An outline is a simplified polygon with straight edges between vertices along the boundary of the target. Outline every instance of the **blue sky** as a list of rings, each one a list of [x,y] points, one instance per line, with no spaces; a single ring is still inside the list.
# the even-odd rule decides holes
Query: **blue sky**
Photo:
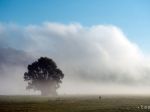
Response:
[[[4,0],[0,0],[0,22],[3,23],[15,23],[21,25],[36,24],[40,24],[46,21],[54,22],[67,23],[77,22],[83,25],[88,26],[100,24],[113,25],[120,27],[128,38],[130,40],[136,43],[141,47],[144,52],[149,53],[150,53],[149,49],[150,47],[149,42],[150,44],[150,30],[149,32],[150,26],[150,1],[148,0],[56,0]]]

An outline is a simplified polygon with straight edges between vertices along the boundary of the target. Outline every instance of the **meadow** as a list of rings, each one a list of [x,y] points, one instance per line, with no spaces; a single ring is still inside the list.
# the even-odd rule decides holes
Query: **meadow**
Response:
[[[68,96],[63,96],[52,98],[48,97],[34,96],[23,96],[18,95],[14,96],[0,96],[0,112],[150,112],[150,96],[102,96],[102,98],[100,100],[98,95],[90,95],[74,96],[76,95]]]

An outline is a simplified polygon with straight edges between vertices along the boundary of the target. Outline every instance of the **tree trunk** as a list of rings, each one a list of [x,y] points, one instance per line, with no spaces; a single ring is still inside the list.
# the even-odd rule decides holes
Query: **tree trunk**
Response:
[[[53,90],[46,90],[48,89],[43,90],[42,88],[41,92],[41,96],[57,96],[57,94],[56,90],[51,91]]]
[[[51,85],[47,85],[41,88],[41,96],[50,96],[52,97],[55,96],[53,97],[57,96],[57,92],[55,87]]]

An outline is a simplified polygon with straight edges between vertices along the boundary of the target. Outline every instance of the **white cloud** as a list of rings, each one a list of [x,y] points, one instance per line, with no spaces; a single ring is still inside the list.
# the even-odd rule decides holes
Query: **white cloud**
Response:
[[[148,76],[150,72],[150,67],[149,60],[142,52],[136,44],[128,40],[124,33],[118,27],[111,25],[97,25],[89,27],[86,27],[79,24],[69,24],[51,23],[47,22],[40,25],[30,25],[22,27],[21,26],[17,27],[9,27],[9,25],[5,28],[5,32],[2,30],[0,30],[0,37],[1,41],[8,43],[13,43],[6,46],[18,49],[16,43],[20,43],[22,44],[19,49],[29,52],[36,57],[43,56],[48,56],[54,59],[58,65],[65,73],[65,78],[62,85],[61,91],[64,92],[71,91],[73,87],[77,87],[82,84],[86,84],[90,87],[92,87],[87,84],[96,85],[107,85],[111,84],[115,85],[120,84],[123,86],[134,85],[149,85],[149,81],[150,77]],[[1,29],[7,25],[1,25],[0,28]],[[10,35],[5,36],[9,33]]]

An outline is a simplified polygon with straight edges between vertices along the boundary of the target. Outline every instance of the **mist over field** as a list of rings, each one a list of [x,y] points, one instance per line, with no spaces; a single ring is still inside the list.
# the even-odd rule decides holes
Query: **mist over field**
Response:
[[[150,60],[149,56],[143,53],[139,46],[135,43],[130,41],[119,27],[112,25],[95,25],[87,27],[82,25],[78,23],[66,24],[47,22],[40,24],[31,24],[24,26],[17,24],[7,24],[1,23],[0,26],[0,90],[0,94],[38,94],[38,92],[28,91],[25,89],[27,85],[23,78],[23,74],[27,69],[27,65],[31,63],[41,56],[46,56],[50,58],[54,59],[59,68],[64,72],[65,76],[62,82],[61,86],[58,90],[58,94],[150,94],[150,88],[149,90],[150,82]]]

